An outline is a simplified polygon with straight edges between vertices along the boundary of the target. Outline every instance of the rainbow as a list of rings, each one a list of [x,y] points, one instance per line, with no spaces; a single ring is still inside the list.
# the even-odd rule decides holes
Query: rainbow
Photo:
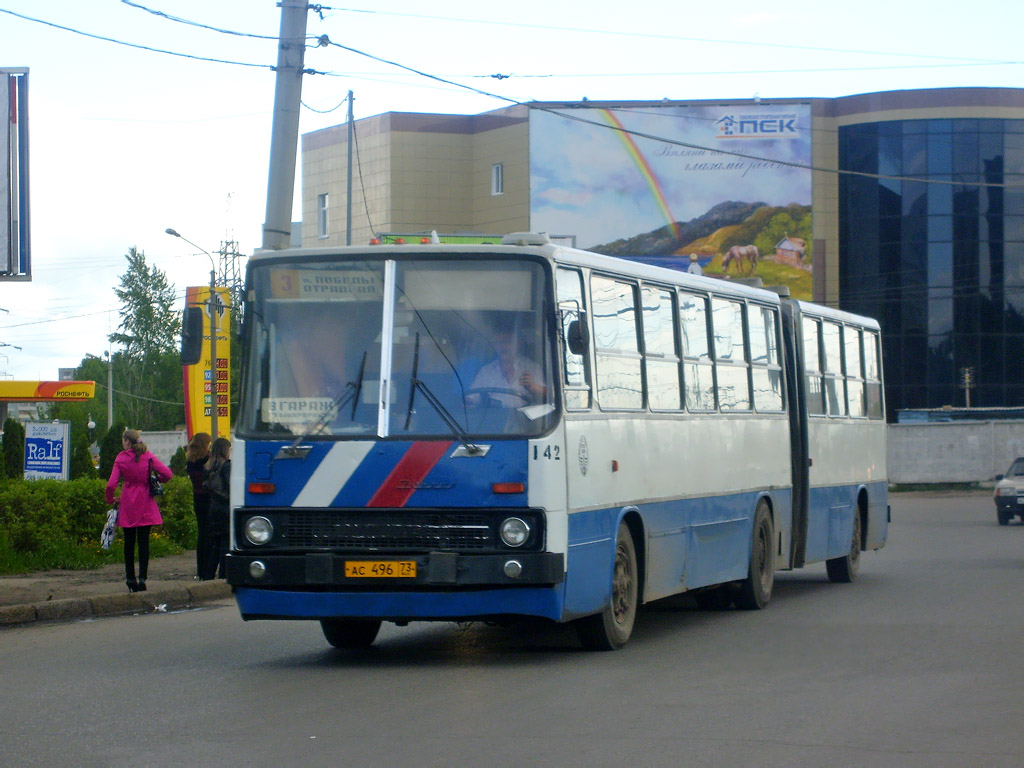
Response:
[[[675,237],[677,241],[681,239],[681,231],[679,225],[670,209],[660,183],[653,170],[634,140],[633,136],[627,132],[618,118],[610,109],[603,108],[598,111],[606,122],[613,128],[625,147],[627,152],[630,156],[650,188],[653,196]]]

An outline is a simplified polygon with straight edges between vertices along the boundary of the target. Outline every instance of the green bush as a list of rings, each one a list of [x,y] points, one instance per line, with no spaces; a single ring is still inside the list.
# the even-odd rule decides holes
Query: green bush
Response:
[[[13,480],[0,485],[0,573],[19,573],[32,570],[62,568],[91,568],[106,563],[119,561],[123,554],[123,537],[119,532],[110,551],[99,548],[99,536],[106,519],[107,506],[104,497],[105,482],[97,479],[82,478],[70,481],[46,480],[35,481]],[[154,529],[151,547],[151,556],[171,554],[195,547],[196,533],[192,502],[192,487],[189,479],[176,477],[165,485],[165,492],[158,501],[165,524]]]

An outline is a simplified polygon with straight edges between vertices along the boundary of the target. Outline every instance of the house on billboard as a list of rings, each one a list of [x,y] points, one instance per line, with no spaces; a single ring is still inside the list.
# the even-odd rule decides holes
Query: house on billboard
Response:
[[[806,242],[803,238],[790,237],[787,235],[776,244],[775,249],[775,262],[784,264],[801,269],[806,271],[810,271],[810,265],[806,264],[804,260],[806,249]]]

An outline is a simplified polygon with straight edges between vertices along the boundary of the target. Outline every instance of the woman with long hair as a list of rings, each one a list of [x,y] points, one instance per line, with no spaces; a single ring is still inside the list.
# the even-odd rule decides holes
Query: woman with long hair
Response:
[[[210,495],[203,483],[205,476],[205,466],[210,454],[211,434],[204,432],[198,432],[193,436],[186,449],[186,472],[193,486],[193,503],[197,533],[196,556],[196,578],[201,578],[209,556],[208,533],[208,514],[210,502]]]
[[[204,484],[210,495],[208,518],[208,558],[204,569],[200,574],[201,579],[225,578],[225,557],[228,547],[230,504],[231,443],[227,438],[219,437],[212,442],[209,458],[206,465],[206,477]]]
[[[162,516],[155,500],[150,494],[149,476],[152,469],[163,483],[171,480],[172,472],[155,455],[149,452],[139,430],[125,429],[122,438],[122,450],[117,456],[106,487],[105,497],[108,504],[115,504],[115,489],[123,480],[123,486],[118,504],[118,524],[124,532],[124,560],[127,586],[130,592],[145,591],[149,557],[149,534],[152,526],[162,524]],[[135,549],[137,543],[138,549],[138,580],[135,571]]]

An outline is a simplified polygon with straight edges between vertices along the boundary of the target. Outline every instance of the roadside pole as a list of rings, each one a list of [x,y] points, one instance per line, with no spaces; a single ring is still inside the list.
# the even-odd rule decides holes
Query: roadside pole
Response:
[[[266,215],[263,233],[263,249],[280,250],[290,246],[291,220],[295,183],[295,162],[298,143],[299,118],[308,7],[307,0],[285,0],[281,4],[282,9],[276,77],[275,100],[272,126]]]

